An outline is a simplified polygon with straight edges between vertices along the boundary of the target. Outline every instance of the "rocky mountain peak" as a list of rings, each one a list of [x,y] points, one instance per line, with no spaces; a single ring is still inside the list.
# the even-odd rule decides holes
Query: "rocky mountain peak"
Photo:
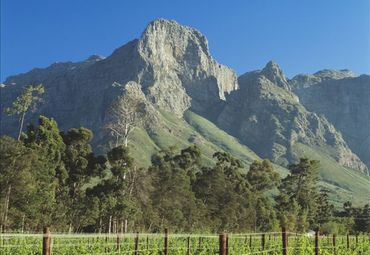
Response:
[[[229,133],[237,137],[241,141],[260,155],[271,159],[278,164],[286,165],[299,159],[299,146],[302,144],[323,149],[330,147],[333,152],[331,156],[336,159],[338,163],[346,167],[356,169],[367,174],[367,168],[358,156],[353,153],[341,134],[325,117],[309,111],[301,104],[297,95],[290,89],[290,85],[280,67],[275,63],[271,61],[260,71],[248,72],[239,77],[238,81],[241,89],[236,91],[231,95],[217,119],[217,124]]]
[[[168,20],[160,18],[153,21],[148,25],[141,36],[140,43],[141,49],[150,48],[153,50],[155,48],[161,47],[169,49],[169,45],[173,49],[175,54],[185,50],[184,47],[187,47],[189,43],[197,45],[199,50],[206,55],[210,57],[208,46],[208,42],[205,36],[201,34],[198,30],[187,26],[181,25],[173,20]]]
[[[149,24],[140,37],[115,50],[107,59],[94,54],[85,61],[57,63],[45,68],[38,68],[26,73],[10,77],[1,86],[1,107],[8,107],[21,92],[22,86],[41,83],[45,86],[44,104],[40,105],[36,113],[28,115],[26,122],[34,121],[39,113],[57,119],[61,129],[66,130],[71,127],[84,126],[93,130],[96,135],[96,140],[103,139],[105,132],[103,128],[109,120],[109,109],[114,101],[125,93],[138,96],[149,115],[157,116],[154,112],[160,109],[170,112],[180,119],[184,116],[184,112],[188,109],[212,121],[263,156],[271,159],[280,164],[287,164],[297,158],[294,146],[300,143],[310,146],[329,146],[336,153],[333,157],[343,165],[363,170],[362,162],[353,154],[340,134],[327,120],[308,111],[299,101],[292,80],[288,81],[278,64],[272,61],[268,62],[262,71],[249,72],[240,77],[238,82],[234,71],[213,59],[209,51],[207,39],[196,29],[181,25],[172,20],[157,19]],[[1,115],[3,133],[12,134],[18,122],[17,118]],[[318,79],[350,75],[348,70],[333,71],[324,70],[309,76]],[[357,94],[350,100],[343,98],[342,102],[356,102]],[[358,107],[367,111],[366,104],[362,103]],[[360,94],[368,101],[368,97],[361,89]],[[151,124],[158,122],[155,118],[150,121]],[[341,110],[341,115],[346,109],[346,105]],[[328,97],[335,99],[332,92]],[[356,121],[346,121],[351,124]],[[365,122],[364,127],[369,127]]]
[[[149,24],[140,38],[137,45],[138,61],[141,62],[138,66],[139,71],[137,80],[142,86],[150,100],[157,105],[169,111],[175,111],[178,116],[182,116],[183,111],[191,107],[195,112],[202,113],[208,111],[210,104],[215,108],[226,99],[226,94],[230,93],[238,88],[236,75],[234,71],[227,67],[220,64],[212,58],[209,52],[207,38],[196,29],[181,25],[172,20],[158,19]]]
[[[328,69],[324,69],[312,74],[299,74],[294,77],[293,78],[290,82],[291,85],[294,90],[302,88],[306,88],[326,81],[334,80],[338,80],[348,78],[353,78],[358,76],[355,73],[350,70],[346,69],[338,70]]]
[[[261,74],[262,74],[273,83],[289,91],[290,91],[290,87],[284,73],[283,72],[279,65],[273,61],[269,61],[266,65],[261,72]]]
[[[99,61],[104,59],[105,57],[95,54],[94,54],[89,57],[88,58],[86,61],[91,62]]]
[[[356,77],[357,75],[353,72],[350,70],[346,69],[338,70],[328,69],[324,69],[314,73],[314,76],[322,78],[333,79],[341,79],[345,78]]]
[[[275,74],[282,73],[282,71],[280,67],[275,61],[271,60],[265,65],[266,66],[262,69],[265,70],[267,72],[269,71],[274,73]]]

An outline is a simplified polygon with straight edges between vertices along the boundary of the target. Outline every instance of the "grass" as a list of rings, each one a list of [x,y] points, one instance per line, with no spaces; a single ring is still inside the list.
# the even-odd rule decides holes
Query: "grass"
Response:
[[[356,205],[367,203],[370,203],[370,178],[363,174],[355,170],[349,169],[340,165],[331,157],[319,148],[313,148],[303,144],[296,144],[295,149],[301,157],[306,157],[320,161],[320,175],[323,181],[323,184],[332,191],[331,200],[339,205],[344,201],[350,201]]]
[[[238,158],[244,163],[246,170],[253,160],[261,160],[260,157],[246,146],[241,144],[237,139],[218,128],[216,125],[204,118],[190,111],[185,112],[184,118],[179,118],[168,112],[162,110],[158,110],[161,118],[161,125],[149,132],[142,129],[136,129],[132,134],[130,144],[131,154],[143,168],[150,165],[151,155],[163,149],[175,147],[178,151],[192,144],[196,144],[203,153],[202,158],[204,164],[214,165],[214,161],[212,157],[213,153],[217,151],[225,151]],[[331,152],[325,151],[321,148],[315,148],[302,144],[296,144],[295,149],[300,157],[307,157],[313,159],[319,160],[321,165],[320,173],[322,180],[322,185],[330,190],[331,195],[330,198],[337,207],[341,206],[344,201],[351,201],[356,205],[370,203],[370,179],[366,176],[357,171],[349,169],[339,165],[329,154]],[[282,177],[286,176],[289,171],[285,168],[277,165],[273,165]]]
[[[136,129],[132,134],[130,145],[132,156],[140,162],[144,167],[150,165],[150,158],[152,154],[166,148],[173,147],[180,150],[189,146],[194,143],[199,147],[203,154],[203,161],[207,164],[213,164],[212,155],[217,151],[225,151],[242,160],[245,165],[249,165],[252,161],[261,159],[257,155],[246,146],[239,143],[238,140],[221,130],[211,122],[200,116],[189,111],[185,113],[185,118],[181,119],[168,112],[160,110],[161,117],[161,125],[150,131],[145,131],[141,129]]]

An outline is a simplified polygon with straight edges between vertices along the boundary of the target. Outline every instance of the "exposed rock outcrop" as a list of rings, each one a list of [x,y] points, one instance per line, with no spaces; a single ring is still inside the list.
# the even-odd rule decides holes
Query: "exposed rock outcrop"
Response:
[[[302,104],[309,110],[323,115],[340,131],[350,147],[370,169],[370,76],[366,75],[356,77],[350,72],[324,70],[311,75],[299,75],[293,78],[290,82],[294,88],[294,92],[298,95]],[[325,79],[321,78],[323,73],[326,74]]]
[[[249,72],[239,77],[240,90],[233,92],[228,99],[224,108],[217,120],[218,125],[240,139],[246,145],[263,157],[271,158],[276,162],[284,165],[297,160],[299,155],[296,154],[294,147],[295,143],[302,143],[314,147],[324,148],[328,147],[332,148],[332,152],[328,153],[340,163],[344,166],[357,169],[363,172],[367,171],[366,167],[361,161],[351,150],[341,135],[329,121],[323,116],[307,111],[305,107],[300,104],[297,96],[290,91],[289,85],[283,73],[276,63],[269,62],[262,71]]]
[[[294,89],[306,88],[326,81],[329,80],[337,80],[345,78],[351,78],[356,77],[356,74],[351,71],[346,69],[340,70],[335,70],[325,69],[312,74],[302,74],[296,75],[293,79],[289,81],[291,87]]]
[[[94,55],[84,61],[76,63],[68,62],[54,64],[44,69],[37,68],[27,73],[10,77],[4,82],[5,86],[1,88],[2,99],[1,106],[9,106],[25,85],[42,83],[46,89],[43,103],[34,115],[30,114],[27,121],[34,119],[40,113],[53,117],[59,122],[62,129],[78,126],[84,126],[94,130],[98,135],[106,118],[107,109],[114,98],[120,93],[117,89],[112,87],[113,83],[125,84],[131,81],[137,82],[141,87],[148,101],[160,108],[175,113],[178,117],[182,117],[183,112],[191,107],[193,111],[207,115],[211,115],[210,109],[218,109],[226,95],[237,88],[237,81],[235,73],[229,68],[217,63],[210,55],[206,38],[199,32],[192,28],[180,25],[174,21],[159,19],[150,23],[138,40],[134,40],[115,50],[112,55],[106,58]],[[16,118],[2,115],[2,133],[13,133],[17,122]]]
[[[145,65],[138,74],[140,84],[147,89],[146,93],[154,103],[168,110],[175,111],[180,117],[184,111],[191,106],[193,110],[204,114],[208,113],[210,107],[215,107],[221,100],[225,100],[225,95],[236,89],[237,89],[237,81],[235,73],[229,68],[217,63],[211,56],[209,52],[207,39],[198,31],[192,28],[179,25],[177,22],[160,19],[149,24],[138,42],[138,52],[144,61]]]
[[[312,75],[300,75],[289,81],[276,63],[270,62],[260,71],[246,73],[237,79],[234,71],[214,60],[209,52],[207,39],[196,29],[180,25],[176,21],[159,19],[150,23],[139,38],[132,41],[117,49],[107,58],[95,55],[81,62],[56,63],[44,69],[37,68],[27,73],[9,77],[1,86],[1,108],[8,107],[20,93],[25,85],[42,83],[45,87],[44,101],[35,113],[28,114],[26,122],[33,121],[40,114],[56,118],[62,131],[72,127],[83,126],[92,129],[98,140],[105,136],[104,126],[111,121],[108,110],[114,101],[129,90],[141,100],[144,112],[151,116],[147,123],[158,123],[158,109],[166,110],[181,118],[184,112],[189,109],[211,120],[257,152],[260,156],[270,158],[279,163],[285,165],[297,159],[295,144],[303,143],[313,147],[330,148],[327,153],[341,164],[362,171],[367,171],[366,167],[350,148],[363,158],[369,155],[369,110],[368,76],[353,78],[354,74],[347,70],[335,71],[325,70]],[[1,115],[1,134],[15,134],[17,125],[17,118]],[[331,86],[335,81],[343,85]],[[336,98],[336,88],[341,90]],[[341,133],[337,131],[336,126],[344,135],[344,140]],[[344,102],[339,104],[335,98]]]

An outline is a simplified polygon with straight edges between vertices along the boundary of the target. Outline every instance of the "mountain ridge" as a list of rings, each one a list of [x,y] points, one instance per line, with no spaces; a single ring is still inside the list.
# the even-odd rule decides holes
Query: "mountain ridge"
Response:
[[[95,134],[94,143],[106,142],[110,134],[103,128],[109,121],[109,108],[112,102],[123,95],[122,88],[128,84],[137,83],[147,104],[155,111],[167,111],[174,115],[180,123],[185,117],[188,110],[212,122],[221,130],[235,137],[236,141],[256,152],[261,157],[267,157],[276,163],[285,166],[302,156],[294,143],[302,143],[308,146],[326,148],[327,156],[340,165],[364,173],[368,173],[368,169],[356,154],[352,152],[353,144],[348,145],[346,139],[332,122],[332,118],[312,107],[307,97],[297,91],[301,88],[317,86],[311,86],[327,80],[330,75],[335,76],[337,81],[350,78],[350,71],[331,71],[325,70],[315,76],[313,81],[311,76],[306,79],[287,79],[278,64],[271,61],[260,71],[252,71],[238,77],[232,69],[217,62],[209,52],[208,41],[198,30],[180,25],[175,21],[159,19],[149,24],[139,39],[135,39],[116,49],[107,57],[92,55],[84,61],[57,63],[43,69],[34,69],[27,73],[8,77],[1,89],[1,108],[9,106],[25,85],[43,83],[46,89],[44,100],[37,112],[29,114],[27,122],[34,121],[39,113],[56,119],[62,130],[78,126],[84,126],[93,130]],[[152,149],[160,149],[169,144],[164,140],[173,133],[185,133],[178,127],[173,130],[166,124],[162,128],[155,128],[146,130],[156,144]],[[1,134],[14,134],[13,127],[17,125],[17,119],[2,114]],[[206,141],[209,147],[213,144],[195,130],[192,137],[188,136],[189,141]],[[158,121],[164,123],[163,116],[158,113]],[[123,87],[114,87],[115,82]],[[306,80],[311,82],[307,87]],[[196,140],[199,135],[202,139]]]

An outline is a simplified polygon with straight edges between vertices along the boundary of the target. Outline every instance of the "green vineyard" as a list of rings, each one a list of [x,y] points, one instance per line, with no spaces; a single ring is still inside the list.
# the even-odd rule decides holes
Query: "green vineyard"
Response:
[[[122,254],[145,255],[210,255],[208,254],[247,255],[259,254],[264,255],[313,255],[317,254],[324,255],[366,255],[370,254],[370,237],[366,235],[352,236],[318,236],[317,238],[313,235],[290,233],[285,234],[286,240],[284,245],[284,234],[275,232],[271,233],[236,234],[220,235],[156,234],[55,234],[45,236],[41,234],[1,234],[0,254],[5,255],[47,255],[51,254],[56,255],[95,255]],[[44,246],[49,246],[49,252]],[[224,244],[222,238],[224,238]]]

